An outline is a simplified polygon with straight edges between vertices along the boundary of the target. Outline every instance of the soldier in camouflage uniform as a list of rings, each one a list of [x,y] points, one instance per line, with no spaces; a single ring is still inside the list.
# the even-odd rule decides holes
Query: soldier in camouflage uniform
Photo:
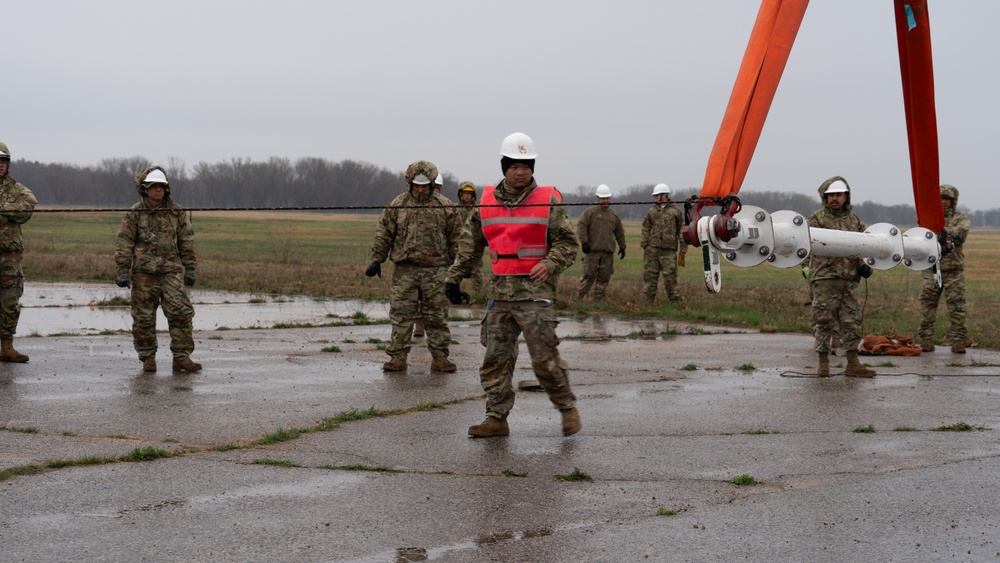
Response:
[[[458,194],[459,211],[463,225],[467,222],[469,218],[478,208],[476,204],[477,196],[475,186],[472,182],[465,181],[459,185]],[[477,255],[472,257],[473,265],[470,278],[473,292],[477,295],[482,295],[484,290],[482,270],[482,262],[485,250],[481,249]]]
[[[37,201],[32,192],[9,175],[10,151],[4,143],[0,141],[0,362],[14,362],[23,363],[29,361],[29,357],[13,348],[13,338],[16,332],[20,311],[19,300],[23,293],[23,273],[22,268],[23,242],[21,226],[30,219]]]
[[[507,418],[515,399],[513,380],[519,336],[523,332],[535,374],[553,404],[561,412],[563,435],[568,436],[580,431],[581,425],[575,397],[570,387],[566,364],[558,354],[557,319],[554,305],[559,275],[574,263],[579,245],[564,206],[551,206],[562,202],[554,187],[539,187],[532,175],[536,156],[533,141],[521,132],[506,137],[501,146],[501,168],[505,178],[496,186],[486,186],[478,207],[464,225],[456,259],[447,273],[446,293],[453,304],[461,298],[460,282],[477,265],[473,258],[489,245],[492,274],[487,285],[488,304],[480,338],[486,349],[480,372],[481,383],[487,396],[485,421],[469,428],[468,433],[474,437],[505,436],[509,434]]]
[[[829,376],[829,356],[832,349],[833,338],[839,334],[847,351],[848,362],[844,372],[846,376],[872,377],[877,374],[861,364],[858,355],[858,345],[861,339],[860,329],[862,321],[861,309],[855,294],[861,277],[868,278],[872,272],[871,268],[859,257],[824,257],[812,256],[809,277],[812,292],[811,318],[815,339],[815,349],[819,356],[818,376]],[[808,221],[809,227],[856,232],[864,232],[867,227],[852,211],[849,186],[844,178],[836,175],[823,182],[818,190],[824,207],[810,215]]]
[[[670,202],[670,188],[661,182],[654,187],[653,192],[655,203],[643,219],[640,247],[644,250],[643,277],[645,297],[650,304],[654,302],[661,273],[667,298],[672,302],[684,301],[677,287],[677,266],[684,267],[684,260],[687,250],[687,245],[682,236],[682,229],[684,225],[684,217],[682,212]]]
[[[135,185],[140,199],[124,217],[117,235],[115,258],[117,275],[116,284],[120,287],[132,287],[131,295],[132,331],[135,349],[145,372],[156,372],[155,356],[157,349],[156,324],[157,308],[161,306],[168,323],[173,371],[196,372],[203,367],[189,358],[194,349],[193,330],[194,310],[184,286],[193,286],[196,280],[196,260],[193,231],[188,214],[172,200],[170,187],[164,168],[152,165],[135,175]]]
[[[940,263],[942,278],[942,287],[938,287],[931,268],[923,271],[923,286],[920,296],[920,301],[922,316],[918,336],[924,351],[933,351],[935,347],[933,342],[934,330],[938,305],[940,298],[943,292],[947,306],[950,323],[949,339],[952,344],[951,348],[953,353],[966,353],[965,346],[968,335],[966,320],[966,308],[964,274],[964,255],[963,246],[970,229],[970,220],[966,215],[957,211],[958,191],[954,186],[943,184],[940,188],[946,223],[940,237],[953,244],[954,250],[942,256]]]
[[[426,161],[417,161],[408,166],[404,176],[409,189],[394,199],[383,211],[379,219],[371,254],[371,262],[365,272],[368,277],[381,276],[381,263],[390,258],[394,265],[390,293],[391,342],[386,350],[391,359],[382,365],[385,371],[402,371],[407,369],[407,358],[411,348],[411,338],[415,321],[422,317],[432,358],[431,370],[454,372],[457,366],[448,359],[451,335],[447,323],[448,303],[444,293],[444,275],[455,254],[457,241],[461,228],[461,221],[455,204],[432,188],[432,183],[438,174],[436,166]]]
[[[624,259],[626,252],[625,234],[621,219],[610,207],[611,190],[607,185],[602,184],[596,189],[597,204],[586,209],[577,221],[577,235],[584,255],[583,262],[583,272],[579,283],[577,300],[585,299],[593,284],[593,298],[598,301],[604,298],[606,289],[614,272],[614,253],[617,246],[620,259]]]

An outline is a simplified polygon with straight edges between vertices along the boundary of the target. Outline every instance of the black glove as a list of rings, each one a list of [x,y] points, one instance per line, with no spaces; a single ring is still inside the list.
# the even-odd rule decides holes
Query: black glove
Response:
[[[445,294],[451,304],[457,305],[462,304],[462,302],[468,303],[470,299],[468,294],[460,289],[460,285],[446,282],[445,285]]]
[[[620,259],[624,259],[626,254],[626,252],[625,248],[620,248],[618,253],[620,257]]]
[[[184,276],[184,285],[189,287],[194,285],[196,281],[196,275],[194,269],[186,269]]]
[[[473,274],[472,275],[472,271],[469,272],[463,275],[463,279],[471,279]]]
[[[130,286],[130,279],[129,274],[125,273],[117,276],[115,282],[117,286],[122,288],[126,288]]]
[[[380,262],[374,261],[365,269],[365,276],[369,277],[373,277],[377,275],[381,279],[381,266]]]
[[[869,278],[872,274],[872,268],[867,264],[863,263],[857,267],[857,271],[860,276],[865,279]]]
[[[585,254],[589,254],[591,250],[591,248],[588,242],[584,242],[582,246],[582,252]]]

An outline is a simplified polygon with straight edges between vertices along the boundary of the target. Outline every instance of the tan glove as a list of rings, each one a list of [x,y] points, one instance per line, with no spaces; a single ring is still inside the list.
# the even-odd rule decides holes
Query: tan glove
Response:
[[[686,266],[685,265],[685,258],[686,252],[682,251],[679,251],[678,254],[677,260],[677,264],[682,267]]]

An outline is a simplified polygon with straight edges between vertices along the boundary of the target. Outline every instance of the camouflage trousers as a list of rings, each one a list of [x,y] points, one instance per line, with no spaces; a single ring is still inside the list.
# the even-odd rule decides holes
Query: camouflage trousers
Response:
[[[810,318],[815,338],[815,351],[821,353],[830,353],[833,349],[832,342],[834,337],[839,335],[845,348],[849,350],[856,350],[861,338],[860,334],[862,319],[860,307],[855,294],[859,282],[842,280],[818,280],[811,282],[812,301]]]
[[[15,335],[20,313],[19,300],[23,293],[22,253],[1,253],[0,258],[0,338],[9,339]]]
[[[515,395],[512,379],[518,354],[518,337],[523,332],[535,375],[557,409],[566,410],[575,407],[576,399],[570,388],[566,363],[560,357],[557,349],[559,341],[556,335],[557,320],[554,305],[544,301],[496,301],[489,307],[483,323],[481,340],[486,349],[480,373],[481,384],[487,396],[486,415],[504,420],[514,405]]]
[[[194,310],[183,284],[183,272],[156,274],[132,273],[131,310],[133,321],[132,331],[134,346],[140,360],[155,356],[157,349],[156,325],[157,307],[161,308],[168,322],[170,345],[174,360],[188,359],[194,349],[193,330]]]
[[[591,251],[583,257],[583,273],[579,283],[579,289],[578,298],[583,299],[590,290],[593,284],[593,296],[596,301],[604,298],[606,288],[609,283],[614,271],[614,253],[608,252]]]
[[[449,304],[444,292],[444,279],[447,271],[447,267],[420,267],[396,264],[393,271],[390,293],[390,307],[389,316],[392,327],[390,344],[386,349],[387,354],[393,358],[406,359],[411,349],[412,335],[414,322],[423,318],[428,347],[433,357],[445,357],[449,356],[450,331],[447,324],[447,316]]]
[[[655,299],[661,273],[666,296],[671,301],[677,301],[681,299],[681,295],[677,288],[677,255],[676,250],[671,249],[647,247],[644,251],[643,276],[643,291],[647,299],[651,301]]]
[[[963,342],[968,340],[968,332],[966,320],[967,316],[965,293],[964,270],[956,270],[942,271],[942,287],[938,287],[931,269],[925,269],[923,276],[923,285],[919,300],[921,308],[921,321],[918,333],[918,340],[929,340],[933,338],[938,306],[942,293],[946,303],[950,322],[949,339],[953,342]]]

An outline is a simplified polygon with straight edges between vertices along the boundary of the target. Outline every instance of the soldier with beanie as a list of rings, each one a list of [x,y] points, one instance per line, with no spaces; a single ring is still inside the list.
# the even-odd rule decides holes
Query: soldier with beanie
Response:
[[[552,403],[561,412],[563,436],[571,436],[582,428],[575,398],[569,383],[567,365],[558,352],[557,319],[554,305],[559,274],[574,264],[579,245],[560,197],[553,187],[537,185],[533,175],[536,155],[533,139],[518,131],[505,138],[501,146],[501,167],[504,177],[498,185],[485,187],[478,207],[465,223],[459,243],[458,255],[447,274],[446,293],[453,304],[461,300],[460,282],[475,267],[474,258],[488,245],[492,272],[487,288],[488,304],[480,338],[486,349],[479,379],[487,396],[485,421],[467,429],[472,437],[509,436],[508,416],[514,404],[513,377],[517,355],[519,336],[523,333],[531,359],[532,369]]]
[[[945,218],[945,227],[939,235],[941,242],[949,243],[952,250],[942,256],[939,265],[942,277],[942,286],[938,285],[931,268],[924,270],[922,291],[919,298],[922,316],[918,334],[923,351],[933,352],[935,348],[933,337],[938,306],[941,296],[944,295],[950,322],[949,338],[952,353],[965,353],[966,341],[968,337],[964,271],[964,245],[971,226],[968,216],[957,211],[959,191],[954,186],[943,184],[940,189]]]

